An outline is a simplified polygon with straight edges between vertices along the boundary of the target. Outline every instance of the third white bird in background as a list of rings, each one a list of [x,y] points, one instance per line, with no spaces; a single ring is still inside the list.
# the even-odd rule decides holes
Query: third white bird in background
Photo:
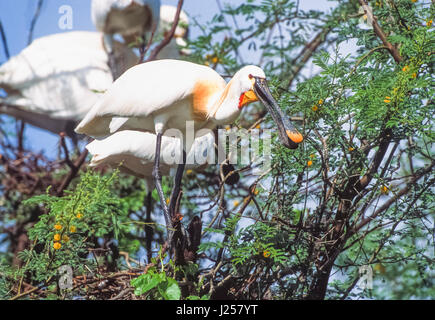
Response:
[[[176,27],[174,35],[170,42],[158,53],[157,59],[179,59],[183,55],[189,55],[190,51],[186,48],[187,44],[186,40],[188,36],[188,30],[189,20],[187,14],[182,10],[181,10],[177,27]],[[171,29],[176,15],[177,7],[168,5],[162,5],[160,9],[160,21],[159,25],[158,34],[164,37]]]
[[[92,20],[98,31],[104,32],[104,45],[109,55],[109,64],[114,74],[114,78],[120,75],[112,58],[113,48],[113,40],[115,35],[118,34],[122,36],[126,44],[137,44],[142,45],[146,43],[147,35],[150,35],[153,31],[157,31],[160,13],[160,0],[92,0],[91,9]],[[142,38],[142,44],[137,41]]]

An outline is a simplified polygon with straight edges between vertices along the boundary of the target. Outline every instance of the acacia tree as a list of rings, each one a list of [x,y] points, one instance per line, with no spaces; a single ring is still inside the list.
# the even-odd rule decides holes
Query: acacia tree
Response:
[[[141,180],[117,173],[88,171],[77,176],[63,197],[45,191],[48,185],[56,185],[56,178],[71,175],[71,171],[49,171],[29,190],[28,183],[8,184],[4,192],[7,204],[4,221],[13,221],[31,239],[25,250],[13,248],[17,235],[10,233],[10,253],[20,251],[21,268],[11,268],[12,254],[4,254],[3,294],[7,297],[59,298],[80,295],[87,298],[146,299],[197,298],[222,299],[338,299],[370,297],[375,298],[433,298],[433,191],[434,143],[432,115],[434,111],[432,79],[434,42],[432,21],[434,10],[434,2],[406,0],[342,0],[329,12],[301,10],[298,0],[275,1],[250,1],[238,6],[218,3],[221,11],[206,25],[201,26],[202,34],[188,43],[193,53],[186,59],[209,65],[224,75],[231,75],[246,63],[260,64],[265,70],[274,94],[283,110],[297,122],[306,140],[299,149],[290,151],[277,144],[272,147],[272,168],[264,174],[255,176],[253,166],[235,165],[235,171],[228,173],[224,166],[209,166],[203,170],[186,172],[173,226],[179,232],[174,252],[168,252],[164,227],[156,223],[162,214],[155,193],[143,205],[146,194]],[[260,104],[249,106],[236,124],[240,129],[271,128],[272,123]],[[11,172],[12,159],[3,156],[3,180],[24,176],[19,182],[28,181],[36,171],[16,168],[17,174]],[[59,266],[71,265],[74,272],[72,289],[59,290]],[[358,283],[362,269],[374,278],[373,289],[359,289]],[[349,40],[357,41],[350,55],[341,54],[340,47]],[[137,261],[141,246],[147,250],[147,261]],[[165,194],[170,194],[171,180],[165,179]],[[305,71],[312,63],[318,71],[312,75]],[[241,177],[227,186],[224,182],[237,174]],[[30,158],[16,152],[24,164]],[[22,200],[36,194],[42,194],[23,203]],[[20,189],[14,185],[26,185],[28,189]]]

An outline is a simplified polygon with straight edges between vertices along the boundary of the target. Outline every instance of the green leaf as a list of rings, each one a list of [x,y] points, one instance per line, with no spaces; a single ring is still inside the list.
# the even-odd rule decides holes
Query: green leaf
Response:
[[[166,293],[168,300],[179,300],[181,297],[181,291],[177,281],[171,278],[167,278],[168,284],[166,291]]]

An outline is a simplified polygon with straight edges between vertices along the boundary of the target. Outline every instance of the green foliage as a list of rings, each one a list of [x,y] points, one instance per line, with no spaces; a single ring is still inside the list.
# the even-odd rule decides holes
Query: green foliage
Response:
[[[326,12],[303,9],[298,0],[248,0],[238,5],[228,2],[206,25],[198,25],[202,34],[189,41],[190,55],[186,59],[209,66],[225,76],[233,75],[243,64],[258,64],[265,70],[271,91],[283,111],[293,120],[306,139],[297,150],[289,150],[281,145],[273,129],[272,170],[263,176],[255,176],[251,166],[234,165],[242,177],[235,186],[222,185],[218,177],[219,165],[186,172],[180,209],[186,227],[193,216],[200,216],[204,226],[197,260],[180,266],[159,253],[159,264],[153,249],[164,244],[166,229],[146,218],[149,213],[154,222],[162,216],[157,193],[153,191],[154,210],[148,213],[143,203],[147,194],[141,181],[135,178],[117,174],[100,176],[89,171],[79,177],[77,185],[63,197],[54,197],[46,193],[21,203],[22,197],[18,191],[9,193],[3,209],[5,223],[20,223],[35,215],[37,222],[27,231],[32,245],[18,255],[25,264],[20,269],[9,268],[12,253],[0,267],[7,277],[0,277],[0,296],[10,297],[15,284],[26,279],[31,285],[47,285],[46,299],[59,298],[54,292],[58,267],[65,264],[73,266],[75,274],[97,273],[111,261],[110,253],[94,258],[88,257],[92,249],[108,250],[106,243],[117,238],[118,249],[135,257],[149,244],[142,227],[152,228],[151,265],[147,272],[130,281],[136,295],[146,299],[174,300],[225,299],[429,299],[435,296],[433,281],[433,206],[434,128],[433,117],[435,113],[433,80],[434,28],[432,24],[435,8],[429,1],[367,1],[386,39],[381,39],[378,31],[360,26],[363,17],[358,1],[339,2]],[[259,103],[246,106],[235,125],[246,130],[259,120],[262,128],[274,129],[275,125]],[[373,270],[373,289],[363,290],[357,286],[360,268],[367,266]],[[162,189],[167,196],[171,193],[172,179],[164,176]],[[393,59],[390,45],[398,50],[401,59]],[[354,43],[351,53],[342,53],[347,43]],[[68,168],[52,173],[57,178],[63,176]],[[125,268],[116,260],[114,270]]]
[[[19,256],[27,264],[18,271],[22,275],[31,274],[32,281],[36,283],[46,283],[55,278],[60,266],[65,265],[71,266],[77,274],[86,273],[96,267],[95,261],[88,258],[89,249],[94,247],[99,238],[111,235],[116,238],[129,230],[126,206],[123,206],[124,201],[116,197],[111,189],[116,181],[119,172],[115,171],[110,175],[101,177],[90,170],[82,175],[79,183],[73,191],[67,191],[65,196],[61,197],[50,196],[48,189],[47,194],[34,197],[24,202],[26,206],[44,206],[46,213],[41,215],[40,219],[29,231],[29,238],[33,243],[30,249],[22,251]]]
[[[181,296],[181,291],[178,284],[176,280],[168,276],[167,276],[165,272],[158,272],[154,269],[149,269],[146,274],[143,274],[136,278],[131,281],[131,285],[135,288],[134,293],[139,296],[146,295],[148,299],[159,300],[180,300]]]

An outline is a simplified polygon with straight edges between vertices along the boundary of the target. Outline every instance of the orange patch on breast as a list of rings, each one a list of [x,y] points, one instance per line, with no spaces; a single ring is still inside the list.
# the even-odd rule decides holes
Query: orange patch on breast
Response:
[[[220,90],[222,89],[220,85],[216,82],[200,80],[195,85],[193,91],[192,100],[193,98],[192,105],[192,118],[196,121],[206,121],[208,117],[208,113],[209,111],[207,107],[211,97]]]

